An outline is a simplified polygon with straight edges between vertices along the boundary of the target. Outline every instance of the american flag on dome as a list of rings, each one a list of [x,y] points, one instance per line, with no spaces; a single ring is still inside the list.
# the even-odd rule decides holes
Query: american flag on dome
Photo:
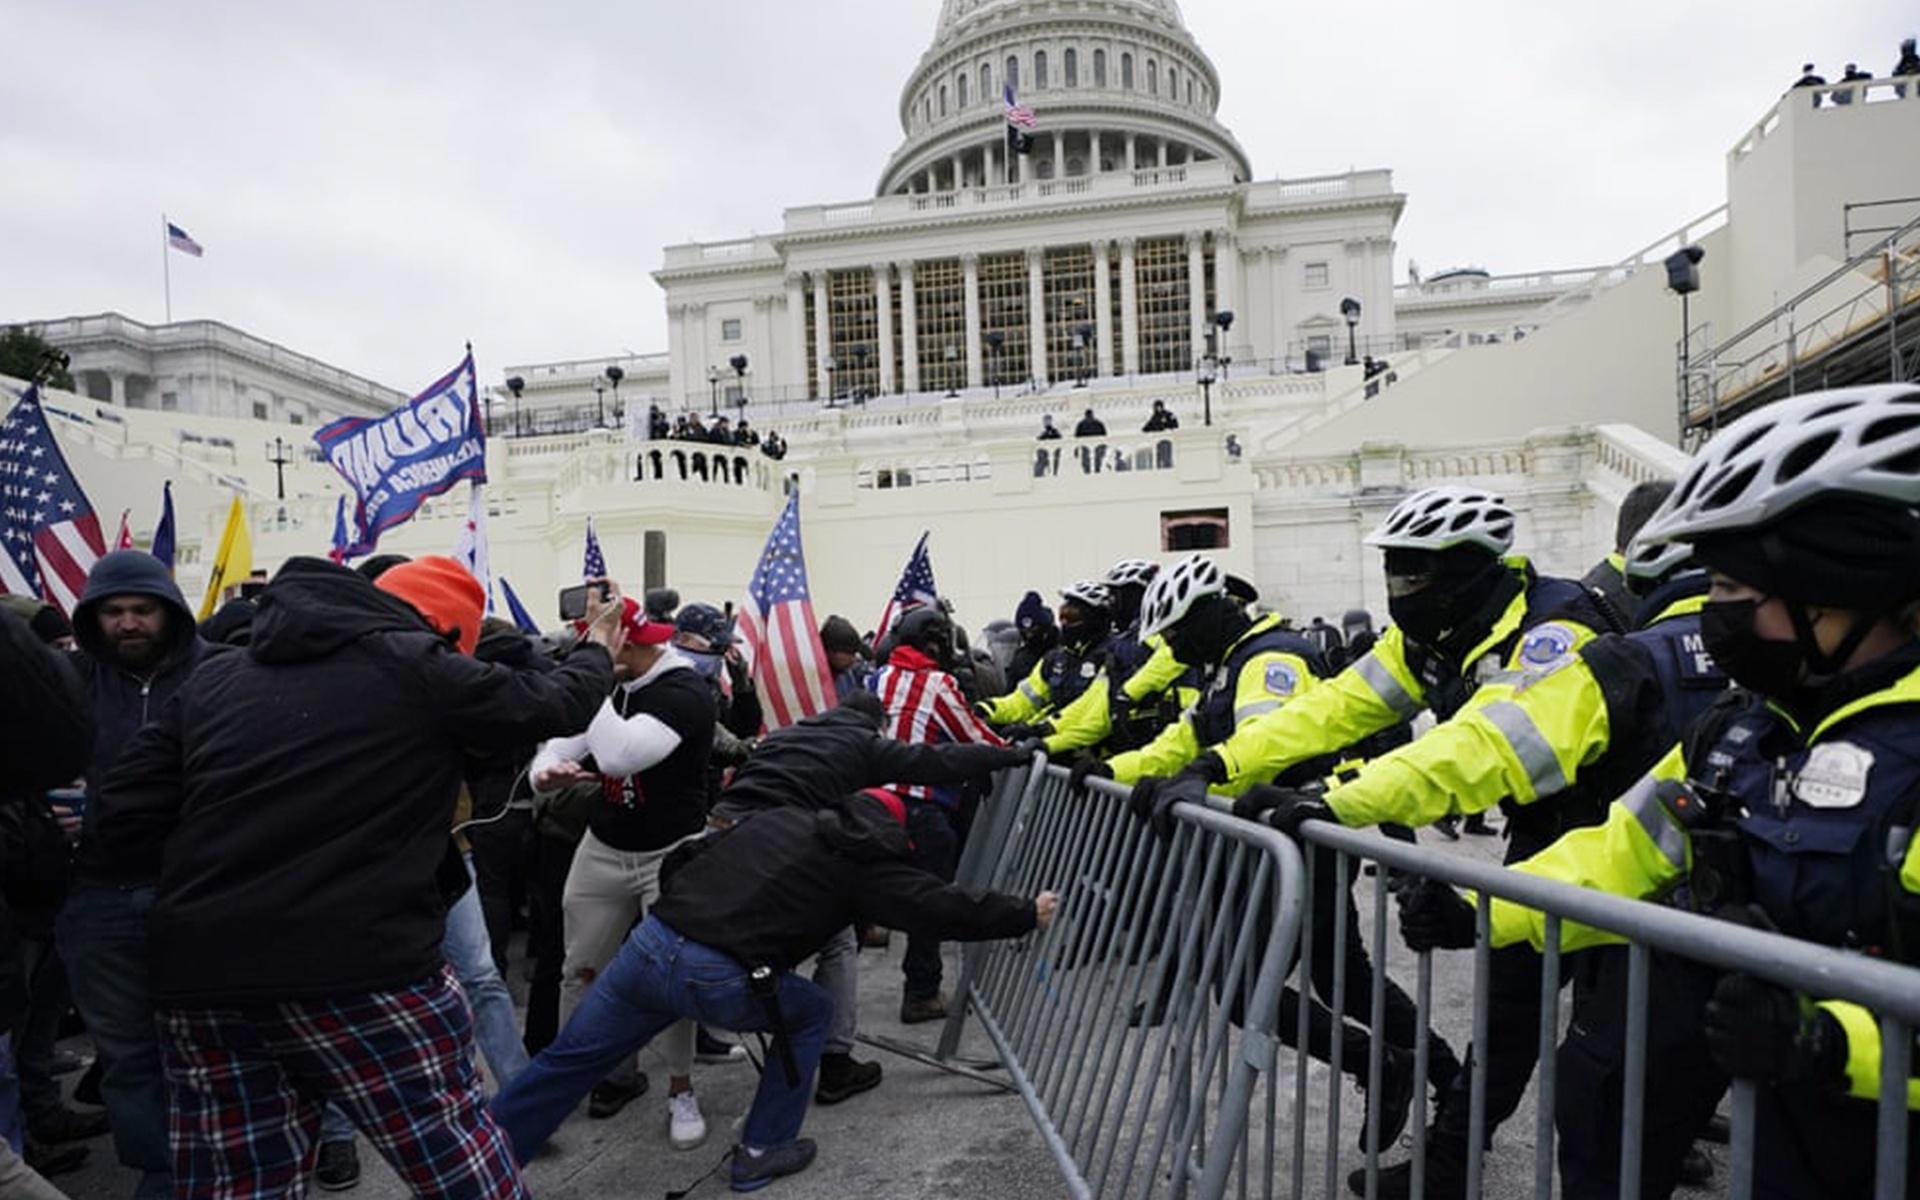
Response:
[[[590,516],[587,521],[585,550],[583,564],[583,580],[588,581],[607,577],[606,562]]]
[[[928,534],[923,532],[897,585],[884,610],[880,622],[875,628],[878,636],[884,637],[892,628],[894,621],[908,609],[935,604],[937,600],[937,592],[928,552]]]
[[[1014,86],[1010,82],[1004,85],[1003,91],[1005,119],[1010,124],[1026,130],[1031,130],[1037,127],[1037,119],[1033,110],[1029,107],[1018,104]]]
[[[87,574],[106,551],[98,518],[62,455],[41,407],[38,386],[28,388],[0,425],[0,591],[41,597],[70,615],[83,592]]]
[[[797,493],[792,494],[770,535],[751,581],[737,623],[741,649],[763,697],[767,729],[777,729],[834,707],[836,694],[812,609],[803,555]]]
[[[167,221],[166,226],[167,240],[170,247],[196,258],[203,257],[203,247],[178,225]]]

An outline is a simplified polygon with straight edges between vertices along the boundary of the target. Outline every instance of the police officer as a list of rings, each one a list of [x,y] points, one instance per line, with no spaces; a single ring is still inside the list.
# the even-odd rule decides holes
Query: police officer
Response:
[[[1073,751],[1094,750],[1109,755],[1146,745],[1177,717],[1193,695],[1192,676],[1158,635],[1143,635],[1138,626],[1144,594],[1159,572],[1156,564],[1142,559],[1123,559],[1110,568],[1103,581],[1110,591],[1112,627],[1121,634],[1112,640],[1100,686],[1091,686],[1052,720],[1052,732],[1044,732],[1048,754],[1059,757]]]
[[[1442,730],[1370,763],[1318,799],[1344,825],[1364,825],[1390,820],[1421,826],[1443,812],[1480,812],[1506,799],[1530,809],[1563,806],[1573,825],[1588,823],[1598,808],[1662,759],[1725,689],[1726,680],[1703,647],[1699,614],[1707,593],[1707,577],[1683,544],[1641,542],[1622,560],[1629,600],[1637,602],[1641,627],[1633,634],[1600,636],[1569,656],[1486,683]],[[1605,999],[1624,995],[1625,955],[1612,951],[1585,959],[1576,971],[1573,1031],[1558,1057],[1560,1148],[1563,1186],[1568,1196],[1616,1196],[1623,1031]],[[1671,1150],[1645,1178],[1649,1194],[1663,1194],[1675,1185],[1694,1134],[1709,1114],[1674,1102],[1649,1115],[1650,1139],[1671,1138]],[[1427,884],[1403,895],[1403,926],[1415,948],[1428,948],[1416,932],[1433,906],[1459,904],[1448,890]],[[1675,1049],[1655,1062],[1656,1083],[1681,1070],[1692,1026],[1663,1020],[1658,1041]],[[1436,1135],[1435,1184],[1464,1183],[1464,1142]],[[1683,1007],[1693,980],[1685,963],[1662,964],[1659,986],[1668,1012]],[[1445,796],[1419,785],[1444,761],[1459,789]],[[1383,1177],[1384,1194],[1398,1194],[1407,1167]]]
[[[1733,423],[1703,450],[1642,537],[1688,542],[1713,576],[1701,623],[1705,647],[1737,686],[1690,731],[1683,745],[1613,804],[1604,827],[1573,832],[1517,869],[1633,897],[1655,896],[1818,943],[1920,964],[1920,853],[1911,835],[1920,788],[1920,640],[1913,621],[1920,596],[1920,387],[1889,385],[1810,394],[1772,404]],[[1755,1180],[1769,1197],[1861,1196],[1872,1191],[1880,1046],[1874,1015],[1856,1004],[1800,994],[1742,973],[1719,977],[1701,1015],[1707,1049],[1725,1073],[1759,1080]],[[1495,945],[1542,941],[1542,914],[1495,900],[1491,933]],[[1588,944],[1606,936],[1568,922],[1563,945]],[[1447,910],[1448,942],[1458,943],[1461,904]],[[1910,1120],[1909,1156],[1920,1137]]]
[[[1481,689],[1561,666],[1608,624],[1588,592],[1576,582],[1538,575],[1524,557],[1510,556],[1515,516],[1499,497],[1478,489],[1447,485],[1415,493],[1393,509],[1367,542],[1383,549],[1392,624],[1367,654],[1321,688],[1248,725],[1195,761],[1189,777],[1172,782],[1184,799],[1273,779],[1297,764],[1338,750],[1429,709],[1441,723],[1414,742],[1379,761],[1380,775],[1409,794],[1383,802],[1380,788],[1365,787],[1348,810],[1358,823],[1413,819],[1428,824],[1457,810],[1456,796],[1473,796],[1484,806],[1499,798],[1508,815],[1509,861],[1542,849],[1567,828],[1600,820],[1607,796],[1530,805],[1546,779],[1552,744],[1528,723],[1503,726],[1513,709],[1490,703],[1472,704]],[[1492,973],[1486,1114],[1489,1132],[1517,1108],[1538,1055],[1540,957],[1523,947],[1495,957]],[[1429,1193],[1455,1195],[1464,1185],[1469,1108],[1468,1080],[1463,1072],[1442,1099],[1429,1143]],[[1305,791],[1262,791],[1243,797],[1243,815],[1271,808],[1273,824],[1293,832],[1305,818],[1342,819],[1326,802]],[[1401,1168],[1382,1175],[1382,1196],[1407,1195],[1409,1173]],[[1491,763],[1502,768],[1498,782],[1486,778]]]
[[[1049,650],[1013,691],[976,706],[978,713],[997,726],[1018,726],[1022,733],[1079,697],[1094,681],[1111,646],[1112,632],[1109,591],[1104,583],[1084,579],[1060,590],[1061,605],[1058,611],[1060,644]]]

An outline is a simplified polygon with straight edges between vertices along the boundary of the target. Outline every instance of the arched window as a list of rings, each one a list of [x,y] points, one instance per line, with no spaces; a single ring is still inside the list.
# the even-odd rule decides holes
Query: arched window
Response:
[[[1151,95],[1158,95],[1158,72],[1156,60],[1149,59],[1147,63],[1147,89]]]
[[[938,97],[939,101],[939,114],[943,119],[948,113],[948,88],[944,84],[940,86]],[[965,80],[963,75],[961,85],[964,94]]]
[[[1077,51],[1070,48],[1064,51],[1063,58],[1063,68],[1064,86],[1068,88],[1074,88],[1078,86],[1077,71]]]
[[[1191,108],[1195,103],[1195,86],[1193,81],[1190,77],[1187,83],[1187,92],[1186,99],[1187,103]]]
[[[979,85],[981,98],[983,103],[989,102],[993,94],[991,71],[990,65],[982,63],[979,70]]]
[[[958,107],[963,110],[969,105],[969,78],[963,73],[957,80],[957,95]]]
[[[1134,86],[1133,58],[1131,54],[1123,52],[1121,56],[1121,87],[1125,90],[1132,90]]]
[[[1007,86],[1013,87],[1017,91],[1020,85],[1017,57],[1009,56],[1006,61],[1004,80]]]
[[[1043,50],[1037,50],[1034,55],[1034,64],[1033,68],[1034,80],[1034,88],[1038,90],[1045,89],[1049,86],[1047,53]]]
[[[1104,88],[1107,84],[1107,57],[1104,49],[1095,49],[1093,56],[1093,85],[1097,88]]]
[[[1168,92],[1169,98],[1177,102],[1179,97],[1179,81],[1177,68],[1170,65],[1167,75],[1168,79]]]
[[[924,102],[923,113],[923,124],[930,124],[932,120],[932,100],[929,96]],[[944,114],[944,105],[943,107],[943,116]]]

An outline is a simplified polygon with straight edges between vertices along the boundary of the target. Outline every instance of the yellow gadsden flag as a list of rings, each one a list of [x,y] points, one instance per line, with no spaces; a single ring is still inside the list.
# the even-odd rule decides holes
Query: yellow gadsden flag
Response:
[[[225,589],[248,579],[252,572],[250,538],[244,508],[237,494],[233,500],[209,578],[206,593],[197,615],[202,622],[212,616]]]

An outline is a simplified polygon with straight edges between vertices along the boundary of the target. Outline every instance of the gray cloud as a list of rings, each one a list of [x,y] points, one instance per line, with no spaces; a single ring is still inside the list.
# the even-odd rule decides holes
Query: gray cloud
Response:
[[[719,0],[705,5],[346,2],[303,6],[216,2],[53,4],[0,0],[0,25],[16,35],[0,85],[0,320],[119,309],[150,321],[161,318],[159,213],[164,209],[208,247],[205,260],[174,259],[175,316],[218,318],[404,389],[435,378],[470,337],[488,374],[508,363],[664,347],[661,296],[649,277],[664,244],[777,229],[782,207],[866,196],[899,138],[897,90],[932,35],[935,0]],[[1833,78],[1850,57],[1884,74],[1913,16],[1898,0],[1815,6],[1800,0],[1620,0],[1606,5],[1368,0],[1316,5],[1185,0],[1185,17],[1223,76],[1223,115],[1265,177],[1388,165],[1410,198],[1399,247],[1429,270],[1470,261],[1503,272],[1611,262],[1720,201],[1724,153],[1811,57]]]

